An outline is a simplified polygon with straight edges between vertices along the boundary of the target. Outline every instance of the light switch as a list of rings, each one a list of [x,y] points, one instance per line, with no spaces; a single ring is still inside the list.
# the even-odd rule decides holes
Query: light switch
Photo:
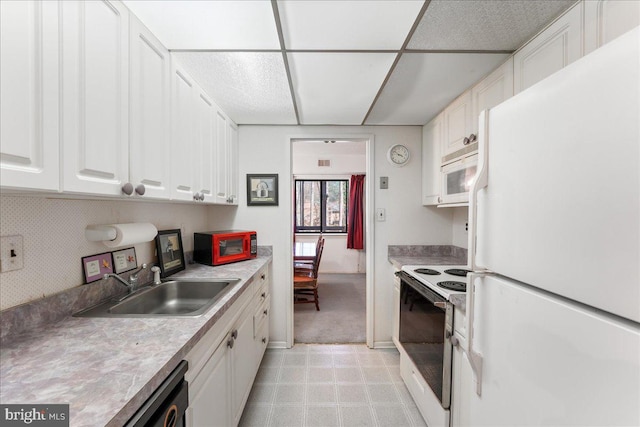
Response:
[[[376,211],[376,220],[380,222],[385,221],[386,219],[386,212],[384,208],[377,208]]]
[[[384,176],[385,177],[380,177],[380,189],[388,189],[388,177]]]
[[[23,237],[20,235],[15,235],[13,236],[4,236],[0,238],[0,272],[5,272],[23,269]]]

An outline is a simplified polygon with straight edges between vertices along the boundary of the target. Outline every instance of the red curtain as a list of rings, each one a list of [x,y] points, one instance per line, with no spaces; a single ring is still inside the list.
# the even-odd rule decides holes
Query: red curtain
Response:
[[[364,249],[364,187],[365,175],[352,175],[350,181],[349,211],[348,214],[347,247],[349,249]]]

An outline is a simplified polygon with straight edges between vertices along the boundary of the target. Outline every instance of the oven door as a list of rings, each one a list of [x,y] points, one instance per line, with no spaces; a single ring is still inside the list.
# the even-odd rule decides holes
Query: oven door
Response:
[[[405,272],[395,273],[401,280],[399,328],[399,341],[408,356],[418,369],[422,376],[433,392],[439,399],[443,408],[447,410],[450,406],[451,388],[451,368],[452,346],[448,338],[452,332],[453,324],[453,309],[451,303]]]

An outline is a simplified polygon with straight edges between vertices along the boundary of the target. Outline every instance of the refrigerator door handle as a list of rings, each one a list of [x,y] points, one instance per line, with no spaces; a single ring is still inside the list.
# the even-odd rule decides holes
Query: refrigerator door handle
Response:
[[[475,283],[474,279],[488,275],[490,273],[473,272],[468,274],[468,278],[466,312],[467,330],[468,336],[466,349],[464,350],[470,363],[473,373],[474,371],[476,386],[476,394],[481,397],[482,389],[482,380],[483,358],[482,354],[473,349],[474,331],[475,297]]]
[[[476,255],[477,231],[477,196],[480,189],[485,188],[488,184],[488,171],[487,167],[488,161],[488,152],[487,148],[488,142],[488,132],[489,110],[484,110],[480,113],[479,120],[479,130],[478,134],[479,138],[478,147],[478,162],[476,175],[469,193],[469,239],[468,243],[469,253],[469,263],[471,271],[483,271],[485,269],[477,264]]]

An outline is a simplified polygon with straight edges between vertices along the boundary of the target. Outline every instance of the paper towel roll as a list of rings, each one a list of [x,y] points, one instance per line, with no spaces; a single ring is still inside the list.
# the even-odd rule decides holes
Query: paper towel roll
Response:
[[[128,245],[132,245],[138,243],[150,241],[154,239],[158,232],[156,227],[150,223],[128,223],[126,224],[117,224],[109,225],[109,227],[113,227],[116,231],[116,235],[115,239],[102,241],[106,246],[111,248]]]

